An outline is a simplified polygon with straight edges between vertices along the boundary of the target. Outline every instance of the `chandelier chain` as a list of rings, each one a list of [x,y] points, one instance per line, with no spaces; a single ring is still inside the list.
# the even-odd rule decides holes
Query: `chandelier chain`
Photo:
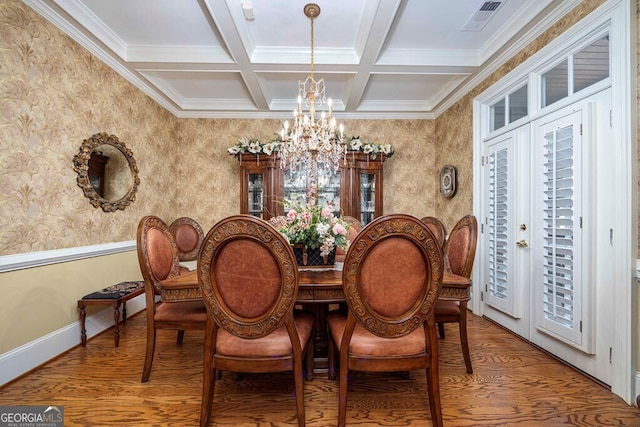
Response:
[[[312,15],[311,20],[311,56],[310,71],[310,75],[313,82],[314,76],[314,18]]]
[[[311,53],[310,74],[304,82],[298,81],[299,91],[297,107],[294,111],[294,123],[290,128],[288,121],[284,122],[280,135],[282,142],[280,150],[281,167],[286,168],[288,164],[291,171],[303,174],[313,183],[318,184],[319,175],[327,176],[338,171],[340,161],[346,153],[346,144],[344,138],[344,127],[340,124],[340,133],[336,133],[336,121],[333,116],[331,98],[327,99],[328,112],[322,112],[320,117],[316,118],[316,108],[322,105],[325,101],[325,86],[324,79],[315,80],[314,71],[314,19],[320,14],[320,7],[312,3],[304,6],[304,13],[311,21]],[[309,109],[308,115],[302,111],[302,102],[303,98]]]

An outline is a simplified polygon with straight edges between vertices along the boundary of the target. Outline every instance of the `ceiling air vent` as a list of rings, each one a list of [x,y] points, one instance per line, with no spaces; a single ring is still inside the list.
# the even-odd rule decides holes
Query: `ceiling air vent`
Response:
[[[461,31],[481,31],[495,14],[500,7],[504,4],[506,0],[500,1],[484,1],[476,11],[474,12],[461,29]]]

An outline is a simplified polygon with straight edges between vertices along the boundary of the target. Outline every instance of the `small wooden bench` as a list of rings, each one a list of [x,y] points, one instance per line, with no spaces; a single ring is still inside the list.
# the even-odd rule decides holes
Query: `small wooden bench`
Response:
[[[78,302],[78,307],[80,310],[81,336],[82,347],[86,347],[87,338],[85,324],[86,316],[85,307],[92,305],[111,305],[114,309],[115,337],[115,347],[119,346],[120,307],[122,304],[122,323],[126,323],[126,302],[131,299],[144,293],[144,281],[126,281],[111,286],[84,296]]]

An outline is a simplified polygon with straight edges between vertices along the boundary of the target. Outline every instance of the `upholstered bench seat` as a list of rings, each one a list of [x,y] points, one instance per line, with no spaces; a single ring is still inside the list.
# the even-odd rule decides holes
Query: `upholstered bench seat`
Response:
[[[84,296],[78,302],[78,307],[80,310],[81,336],[82,347],[86,347],[86,341],[87,341],[85,324],[86,316],[85,307],[91,305],[99,305],[112,306],[114,310],[115,336],[115,347],[119,346],[120,307],[122,304],[122,323],[126,323],[126,302],[131,299],[144,293],[144,281],[125,281]]]

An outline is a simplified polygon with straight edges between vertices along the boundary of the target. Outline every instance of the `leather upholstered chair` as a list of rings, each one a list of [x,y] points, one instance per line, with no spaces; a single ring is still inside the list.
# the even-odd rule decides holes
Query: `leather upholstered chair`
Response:
[[[201,245],[204,238],[204,233],[202,228],[194,219],[187,217],[181,217],[173,221],[169,227],[170,231],[174,236],[176,242],[178,253],[178,257],[180,261],[192,261],[196,259]]]
[[[347,223],[359,232],[360,231],[364,228],[364,227],[361,221],[354,217],[344,215],[346,216],[342,216],[342,220]]]
[[[347,253],[343,270],[343,288],[348,307],[348,312],[331,312],[327,318],[331,340],[329,347],[329,375],[335,374],[336,348],[339,354],[339,407],[338,426],[345,426],[349,371],[403,372],[418,369],[426,369],[428,398],[433,426],[442,426],[442,418],[439,385],[437,339],[435,328],[434,309],[441,287],[444,267],[443,255],[438,242],[426,225],[416,218],[408,215],[397,214],[380,217],[368,224],[356,238]]]
[[[343,221],[350,225],[347,238],[351,242],[363,228],[363,225],[357,218],[349,216],[342,216]],[[345,258],[346,252],[343,248],[336,248],[335,262],[343,263]]]
[[[427,226],[432,232],[438,241],[440,242],[441,248],[445,248],[444,247],[446,236],[446,230],[443,223],[439,219],[435,217],[429,216],[424,217],[420,220],[427,225]]]
[[[208,425],[211,414],[217,370],[256,373],[293,371],[298,423],[299,427],[305,425],[303,381],[303,353],[307,356],[307,369],[312,369],[313,358],[312,335],[315,318],[313,314],[294,310],[298,289],[298,270],[293,252],[285,237],[266,221],[249,215],[235,215],[219,221],[206,235],[198,261],[198,279],[208,314],[205,336],[203,389],[200,422],[201,427]]]
[[[166,224],[159,218],[155,216],[145,216],[140,221],[137,230],[137,250],[139,263],[142,275],[144,279],[147,321],[147,335],[145,359],[142,377],[142,382],[148,381],[154,356],[156,337],[156,330],[161,329],[173,329],[178,330],[177,342],[181,345],[185,329],[204,329],[207,317],[205,306],[202,301],[187,301],[163,302],[156,304],[156,297],[159,293],[156,283],[160,281],[177,275],[179,270],[176,245],[172,234]]]
[[[472,215],[466,215],[457,222],[448,237],[444,247],[445,270],[470,279],[475,257],[477,241],[477,231],[478,227],[476,218]],[[436,305],[435,316],[441,338],[445,338],[444,323],[458,323],[462,350],[467,372],[473,373],[468,342],[467,329],[467,301],[452,301],[439,299]]]

